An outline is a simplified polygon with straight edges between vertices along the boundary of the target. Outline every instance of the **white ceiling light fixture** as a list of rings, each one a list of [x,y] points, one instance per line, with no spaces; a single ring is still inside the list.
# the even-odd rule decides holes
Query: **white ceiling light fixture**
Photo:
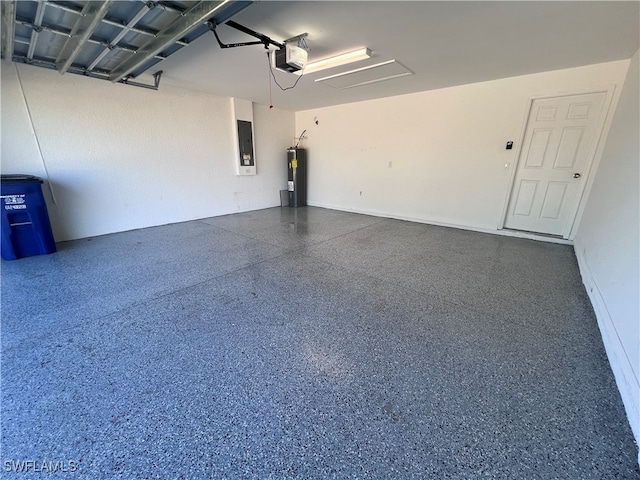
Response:
[[[367,59],[371,57],[371,53],[370,49],[364,47],[356,50],[334,56],[319,60],[307,63],[303,71],[294,72],[299,75],[303,74],[307,74],[340,66]]]
[[[337,89],[346,89],[370,84],[401,77],[412,75],[411,71],[395,60],[391,60],[381,63],[360,68],[337,74],[321,78],[315,80],[315,82],[320,82]]]

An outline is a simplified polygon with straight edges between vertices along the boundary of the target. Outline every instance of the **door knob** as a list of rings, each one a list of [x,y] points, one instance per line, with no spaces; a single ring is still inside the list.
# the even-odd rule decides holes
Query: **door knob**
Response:
[[[573,178],[577,178],[576,179],[581,177],[581,174],[579,173],[574,173],[573,176]]]

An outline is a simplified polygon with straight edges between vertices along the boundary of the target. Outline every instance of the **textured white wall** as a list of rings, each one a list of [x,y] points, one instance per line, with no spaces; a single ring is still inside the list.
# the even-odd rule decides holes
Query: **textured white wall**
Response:
[[[3,173],[28,173],[44,177],[45,173],[28,115],[23,94],[17,76],[15,66],[2,62],[0,66],[0,147],[0,165]]]
[[[72,75],[61,75],[53,71],[24,65],[4,64],[2,70],[2,173],[28,173],[46,177],[46,166],[53,196],[45,189],[56,240],[60,241],[279,205],[279,190],[286,187],[286,150],[294,133],[294,113],[255,106],[255,146],[259,174],[254,177],[240,177],[235,174],[236,146],[233,141],[230,102],[228,98],[166,86],[154,91]],[[36,137],[43,153],[41,160],[35,141]],[[30,125],[27,104],[33,121],[34,130]]]
[[[640,209],[640,93],[639,53],[635,54],[631,62],[615,116],[607,139],[602,157],[575,241],[575,248],[585,283],[596,312],[612,368],[622,395],[635,436],[640,442]]]
[[[532,96],[578,92],[590,88],[622,84],[629,60],[548,72],[376,100],[296,112],[296,132],[308,131],[303,145],[309,149],[309,174],[308,201],[314,205],[495,232],[501,225],[505,203],[509,193],[512,170],[515,166],[529,101]],[[515,142],[514,150],[505,150],[505,143],[510,140]]]

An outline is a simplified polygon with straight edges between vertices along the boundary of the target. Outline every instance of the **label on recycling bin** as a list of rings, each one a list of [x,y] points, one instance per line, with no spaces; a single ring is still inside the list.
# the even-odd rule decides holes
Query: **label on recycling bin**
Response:
[[[0,196],[4,201],[4,206],[5,210],[19,210],[28,208],[25,202],[25,194],[16,194],[14,195],[4,195]]]

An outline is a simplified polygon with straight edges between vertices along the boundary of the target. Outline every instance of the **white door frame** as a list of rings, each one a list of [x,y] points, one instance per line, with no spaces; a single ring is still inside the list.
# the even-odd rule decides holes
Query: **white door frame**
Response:
[[[573,240],[581,217],[593,183],[593,177],[592,172],[596,171],[599,164],[607,135],[612,121],[613,101],[616,90],[616,85],[608,85],[603,87],[569,92],[563,92],[552,94],[531,95],[528,99],[515,157],[516,159],[511,170],[503,207],[501,219],[498,229],[504,229],[517,171],[523,156],[522,146],[527,132],[529,118],[534,101],[538,100],[597,93],[605,93],[605,99],[597,122],[596,133],[596,141],[588,160],[582,176],[586,179],[579,188],[576,195],[575,206],[562,235],[563,239]]]

